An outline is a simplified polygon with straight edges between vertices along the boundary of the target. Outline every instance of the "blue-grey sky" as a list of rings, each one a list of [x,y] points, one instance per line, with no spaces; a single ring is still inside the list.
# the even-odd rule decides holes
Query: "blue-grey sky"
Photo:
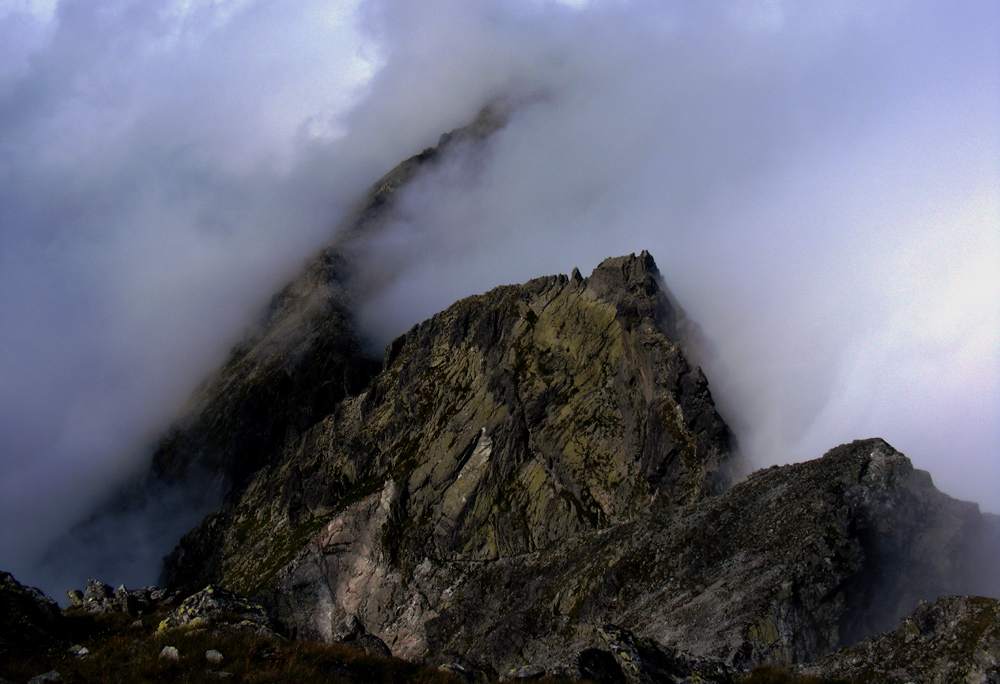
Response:
[[[363,320],[372,337],[382,343],[460,297],[533,276],[594,267],[603,257],[649,249],[673,291],[714,344],[716,355],[704,360],[711,387],[748,456],[759,465],[805,460],[854,437],[882,436],[931,473],[942,490],[1000,512],[1000,6],[995,0],[831,0],[598,1],[512,0],[296,0],[0,0],[0,567],[29,580],[38,551],[148,458],[147,445],[250,325],[271,293],[328,239],[353,200],[382,173],[472,118],[483,103],[500,96],[517,104],[510,122],[476,165],[441,169],[408,192],[398,224],[372,241],[370,270],[383,287],[367,301]]]

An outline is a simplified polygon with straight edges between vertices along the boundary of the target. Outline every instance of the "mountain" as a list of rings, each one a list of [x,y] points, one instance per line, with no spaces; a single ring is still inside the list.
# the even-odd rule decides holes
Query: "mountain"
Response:
[[[189,591],[214,582],[259,599],[289,634],[329,642],[345,620],[358,620],[400,657],[453,663],[492,673],[533,664],[554,672],[575,665],[581,652],[600,647],[600,625],[611,623],[699,656],[708,656],[740,669],[769,661],[788,665],[809,661],[891,626],[920,600],[950,593],[997,593],[999,520],[935,490],[931,478],[881,439],[840,446],[816,461],[761,471],[730,487],[735,458],[728,429],[715,410],[705,375],[686,361],[678,335],[678,318],[650,254],[607,259],[589,276],[550,276],[462,300],[388,345],[382,369],[365,389],[286,445],[226,505],[185,537],[166,563],[169,586]]]
[[[255,329],[233,349],[228,360],[202,383],[164,436],[151,449],[149,468],[114,494],[87,519],[53,542],[44,562],[47,575],[59,575],[64,585],[78,580],[74,572],[112,572],[116,577],[144,582],[178,538],[219,507],[226,496],[231,498],[290,441],[331,413],[342,399],[360,393],[383,363],[369,352],[353,321],[359,298],[376,291],[380,284],[363,265],[378,259],[369,253],[369,240],[389,229],[397,211],[398,195],[422,173],[446,163],[473,163],[484,152],[491,136],[507,123],[506,107],[499,103],[485,107],[472,123],[443,135],[437,144],[402,162],[371,186],[336,232],[334,240],[305,265],[300,274],[272,297]]]
[[[305,572],[370,584],[369,570],[378,576],[379,590],[394,595],[424,561],[481,563],[525,556],[582,533],[605,528],[724,491],[730,458],[728,430],[714,409],[703,373],[686,362],[678,344],[670,339],[675,317],[656,282],[658,274],[649,254],[606,260],[587,278],[550,277],[465,299],[389,345],[383,370],[364,393],[352,399],[284,449],[282,457],[260,471],[241,494],[184,539],[167,563],[169,584],[193,587],[215,581],[244,593],[267,596],[289,627],[315,637],[328,636],[340,618],[357,613],[359,596],[309,596],[323,611],[306,617],[280,608]],[[299,550],[319,541],[346,550],[344,561],[315,567]],[[308,590],[322,591],[322,579]]]
[[[770,663],[865,681],[910,681],[887,672],[916,672],[893,660],[897,651],[935,672],[967,671],[969,682],[1000,678],[995,603],[965,597],[917,608],[947,594],[1000,596],[1000,518],[938,492],[929,476],[880,438],[839,445],[817,460],[759,471],[747,477],[733,436],[716,409],[705,374],[694,363],[701,339],[647,252],[606,259],[589,274],[551,275],[463,299],[391,342],[378,359],[354,325],[359,300],[371,286],[367,238],[390,226],[400,192],[424,171],[447,159],[475,157],[506,122],[502,110],[488,107],[476,121],[398,166],[374,185],[338,238],[272,299],[258,329],[199,390],[156,450],[149,473],[120,506],[157,504],[174,523],[201,510],[169,492],[221,490],[208,516],[186,533],[165,560],[163,578],[173,597],[195,595],[209,585],[259,601],[279,633],[328,643],[362,636],[403,658],[478,673],[565,674],[603,681],[673,681],[648,672],[701,672],[712,681],[731,681],[727,672]],[[879,637],[917,606],[902,630]],[[653,664],[630,676],[635,658]],[[863,653],[879,653],[880,670]],[[972,650],[945,649],[960,640]]]

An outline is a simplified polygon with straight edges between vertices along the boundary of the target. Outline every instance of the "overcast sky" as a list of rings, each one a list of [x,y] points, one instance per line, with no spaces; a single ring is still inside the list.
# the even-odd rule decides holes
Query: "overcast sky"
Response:
[[[29,582],[38,551],[148,457],[148,444],[257,316],[269,296],[321,245],[363,189],[398,162],[472,119],[483,104],[499,97],[516,104],[510,124],[494,138],[480,164],[441,168],[405,195],[402,219],[370,246],[383,286],[364,308],[365,328],[379,345],[460,297],[544,274],[592,269],[603,257],[649,249],[675,294],[717,349],[705,363],[710,385],[745,452],[758,465],[807,460],[846,440],[881,435],[931,474],[941,489],[1000,513],[1000,4],[993,0],[751,0],[559,2],[552,0],[357,0],[350,2],[239,0],[0,0],[0,567]]]

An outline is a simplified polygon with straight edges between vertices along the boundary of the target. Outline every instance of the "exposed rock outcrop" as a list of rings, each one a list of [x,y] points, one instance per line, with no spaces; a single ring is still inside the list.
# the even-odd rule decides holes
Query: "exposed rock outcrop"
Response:
[[[507,121],[501,108],[494,107],[380,178],[330,245],[272,300],[259,326],[197,393],[155,453],[148,477],[101,515],[145,505],[164,526],[162,537],[223,498],[221,506],[181,540],[164,567],[173,595],[154,588],[116,590],[95,580],[69,597],[90,620],[110,611],[139,616],[193,592],[161,622],[161,629],[190,626],[286,634],[342,644],[376,655],[426,659],[472,683],[488,678],[586,677],[600,684],[730,680],[732,671],[767,661],[789,665],[811,661],[896,623],[917,601],[951,593],[1000,593],[1000,519],[937,492],[928,476],[880,439],[839,446],[818,460],[761,471],[729,489],[740,466],[703,374],[683,347],[701,335],[667,290],[649,253],[607,259],[590,274],[541,278],[462,300],[390,343],[382,360],[372,359],[353,323],[358,295],[379,289],[368,238],[390,224],[401,192],[425,170],[476,149]],[[829,655],[809,671],[864,681],[997,682],[997,601],[956,598],[919,606],[899,629]],[[60,614],[48,598],[0,574],[4,619],[0,651],[16,648],[16,638],[45,638]],[[83,528],[66,543],[87,546],[94,536]],[[101,539],[106,526],[99,515],[88,528]]]
[[[272,463],[288,445],[329,414],[343,399],[361,393],[382,363],[368,355],[352,321],[359,287],[368,295],[374,286],[365,275],[364,241],[385,228],[393,214],[398,194],[422,172],[470,145],[479,145],[507,122],[501,106],[484,107],[473,123],[441,136],[439,144],[409,158],[378,180],[369,190],[355,214],[341,226],[333,243],[308,262],[303,271],[272,298],[258,330],[233,350],[231,357],[194,397],[183,416],[155,453],[150,473],[157,479],[170,481],[185,477],[192,468],[222,477],[229,492],[238,494],[258,469]]]
[[[255,330],[233,349],[228,360],[194,394],[164,438],[153,449],[151,466],[143,477],[119,491],[92,516],[54,543],[47,562],[56,569],[67,559],[106,571],[113,568],[121,577],[142,576],[147,554],[115,549],[102,554],[99,564],[91,560],[108,546],[107,529],[116,529],[115,540],[138,549],[160,548],[166,554],[179,537],[228,498],[237,498],[259,469],[280,461],[283,452],[334,410],[343,399],[360,394],[382,363],[368,353],[353,323],[359,291],[369,296],[379,286],[365,265],[378,260],[378,254],[370,254],[368,239],[391,224],[399,194],[423,172],[458,158],[475,157],[492,134],[504,126],[508,118],[503,104],[485,107],[471,124],[442,135],[438,144],[402,162],[374,184],[342,225],[338,226],[333,242],[307,263],[300,274],[272,298]]]
[[[71,605],[78,607],[88,613],[96,615],[118,612],[136,616],[152,612],[160,607],[173,604],[178,598],[177,593],[151,586],[129,591],[123,584],[116,591],[109,585],[92,578],[87,581],[86,591],[72,590],[67,593]]]
[[[237,502],[214,515],[183,540],[167,567],[175,586],[220,582],[241,592],[261,596],[291,632],[329,640],[333,625],[354,614],[378,629],[394,651],[415,656],[427,648],[424,625],[437,611],[411,590],[452,563],[480,563],[539,551],[567,537],[636,519],[654,508],[673,508],[725,489],[730,433],[714,409],[703,373],[688,365],[674,337],[676,317],[664,295],[652,257],[646,254],[604,261],[589,279],[544,278],[463,300],[390,344],[382,371],[363,395],[346,401],[284,452],[284,461],[260,471]]]
[[[159,625],[158,631],[163,632],[181,627],[218,629],[224,627],[227,631],[244,629],[263,635],[277,636],[266,610],[260,604],[222,588],[210,585],[188,597],[178,606],[169,612]]]
[[[184,539],[168,565],[170,581],[179,586],[217,582],[260,599],[292,634],[330,641],[342,620],[356,617],[397,655],[467,664],[471,669],[498,673],[533,665],[547,672],[576,665],[580,653],[602,648],[597,629],[607,621],[653,637],[661,644],[738,667],[808,661],[891,625],[921,598],[977,591],[993,572],[969,573],[969,568],[1000,567],[983,549],[1000,549],[996,520],[935,490],[928,476],[880,439],[841,446],[816,461],[761,471],[726,493],[729,432],[715,411],[703,373],[686,362],[677,340],[677,320],[649,254],[607,260],[588,278],[549,277],[467,298],[390,344],[382,371],[362,394],[345,400],[249,481],[241,494]]]
[[[796,669],[803,674],[842,677],[856,684],[905,684],[909,682],[928,684],[1000,684],[1000,601],[991,598],[959,596],[943,598],[933,603],[922,602],[894,631],[883,633],[827,656],[817,662]]]
[[[684,684],[698,682],[717,684],[732,684],[733,680],[727,666],[720,661],[695,656],[665,647],[650,639],[637,637],[629,631],[614,625],[604,625],[598,629],[598,633],[607,644],[627,684]]]
[[[386,602],[376,594],[363,606],[378,616],[371,603],[390,606],[381,625],[393,651],[453,660],[463,657],[473,665],[502,672],[521,665],[569,662],[587,648],[602,648],[596,628],[608,621],[692,654],[720,659],[732,666],[747,667],[764,662],[792,663],[810,660],[892,624],[914,605],[919,593],[931,597],[955,591],[977,591],[964,570],[972,549],[999,548],[1000,536],[985,537],[977,507],[938,493],[927,476],[882,440],[866,440],[838,447],[819,460],[761,471],[724,494],[678,508],[659,509],[637,519],[556,543],[542,550],[489,562],[420,563],[407,578],[407,589]],[[415,642],[424,650],[406,651]]]

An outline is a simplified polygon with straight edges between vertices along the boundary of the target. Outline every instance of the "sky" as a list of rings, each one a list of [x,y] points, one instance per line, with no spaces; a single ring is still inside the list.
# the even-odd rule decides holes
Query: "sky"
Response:
[[[589,271],[604,258],[649,249],[674,294],[713,345],[700,358],[721,411],[755,466],[806,460],[850,439],[882,436],[930,473],[941,490],[1000,514],[1000,4],[993,0],[830,0],[577,1],[537,0],[296,0],[0,0],[0,568],[33,582],[41,552],[120,483],[147,465],[151,446],[200,382],[254,324],[267,300],[333,233],[366,188],[401,160],[435,143],[441,133],[469,122],[486,102],[504,101],[512,117],[476,160],[459,159],[423,176],[403,195],[398,221],[367,244],[368,268],[378,286],[366,298],[361,320],[375,348],[461,297],[545,274]]]

